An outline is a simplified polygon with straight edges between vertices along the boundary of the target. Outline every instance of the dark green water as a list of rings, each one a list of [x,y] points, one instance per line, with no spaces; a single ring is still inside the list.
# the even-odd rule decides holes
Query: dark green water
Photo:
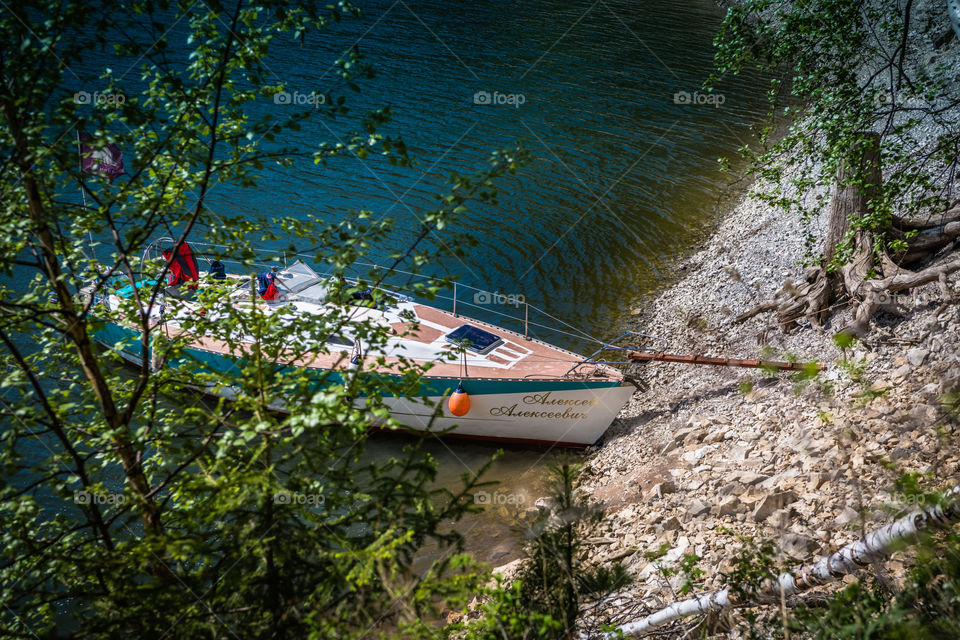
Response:
[[[749,139],[748,127],[762,116],[762,89],[757,79],[746,78],[719,87],[714,104],[676,103],[677,92],[695,93],[710,71],[713,36],[723,15],[710,0],[678,2],[672,0],[572,2],[539,0],[523,2],[384,2],[369,10],[367,24],[348,26],[378,68],[378,80],[363,99],[368,105],[391,104],[397,115],[389,130],[403,135],[421,160],[414,172],[347,159],[325,172],[312,168],[271,178],[291,208],[340,215],[347,209],[367,209],[409,224],[441,187],[447,167],[463,171],[478,166],[490,149],[522,140],[535,158],[519,176],[506,182],[497,208],[473,207],[460,229],[473,233],[480,243],[468,259],[441,265],[463,283],[523,298],[597,338],[616,337],[631,311],[671,279],[671,263],[703,237],[714,221],[714,205],[726,179],[717,169],[717,157],[731,154]],[[517,514],[545,491],[545,468],[556,452],[509,449],[488,476],[500,482],[486,511],[461,523],[477,556],[498,565],[516,557],[519,538],[512,530]],[[435,442],[429,448],[440,461],[441,481],[453,487],[462,473],[478,470],[496,448],[459,442]],[[293,58],[280,66],[309,87],[311,78],[327,72],[324,63],[295,65]],[[330,60],[335,48],[308,45],[300,60]],[[373,438],[373,455],[387,455],[398,443],[394,437]],[[584,352],[590,344],[571,336],[551,335],[551,340]],[[263,192],[261,203],[245,194],[233,206],[267,207],[274,194]],[[332,131],[319,125],[306,134],[330,140]],[[496,320],[496,308],[464,311]],[[410,238],[399,232],[396,247]]]
[[[671,280],[671,263],[703,237],[713,222],[713,207],[726,179],[718,170],[717,157],[731,155],[749,139],[748,126],[761,119],[763,95],[759,80],[747,77],[718,87],[719,97],[699,100],[694,94],[711,70],[713,36],[723,15],[712,0],[504,0],[476,2],[379,0],[365,5],[365,20],[346,20],[328,34],[279,47],[268,63],[273,80],[302,95],[337,87],[333,61],[354,43],[375,65],[378,77],[350,96],[353,117],[337,121],[315,118],[286,143],[311,151],[322,141],[337,142],[356,130],[358,119],[368,108],[391,105],[396,117],[381,133],[402,136],[416,157],[416,167],[402,169],[374,159],[338,158],[325,168],[306,161],[289,168],[267,166],[256,190],[214,189],[213,211],[321,215],[334,221],[362,209],[397,220],[398,230],[379,255],[408,244],[418,217],[434,204],[450,168],[464,173],[482,167],[489,151],[521,141],[534,155],[520,175],[504,180],[498,206],[472,206],[458,227],[479,241],[467,258],[434,264],[433,272],[457,275],[463,284],[522,298],[591,336],[608,340],[620,334],[630,312]],[[544,469],[554,452],[509,449],[488,477],[499,480],[504,502],[465,522],[463,526],[479,556],[500,565],[515,555],[514,514],[543,494]],[[441,465],[441,482],[454,486],[462,473],[478,470],[496,448],[453,441],[430,444]],[[534,332],[565,347],[587,352],[591,345],[579,336]],[[371,455],[388,455],[402,444],[394,437],[373,437]],[[254,109],[279,115],[299,107],[261,98]],[[502,307],[486,306],[462,312],[496,321]],[[451,239],[441,233],[431,239],[438,247]]]
[[[345,21],[329,36],[308,39],[303,46],[281,48],[268,64],[277,80],[302,94],[335,84],[331,64],[341,50],[354,43],[374,63],[378,77],[350,100],[358,117],[367,107],[391,105],[396,118],[383,132],[403,136],[419,161],[415,169],[398,169],[378,160],[339,159],[325,169],[306,162],[289,169],[268,167],[257,191],[220,192],[218,206],[232,211],[314,213],[337,219],[362,208],[396,220],[399,228],[386,250],[407,246],[419,214],[433,206],[449,169],[466,172],[481,166],[490,150],[522,141],[535,157],[519,176],[504,181],[498,207],[474,205],[458,227],[480,241],[467,258],[434,265],[434,271],[458,275],[460,283],[520,297],[597,338],[614,338],[628,313],[668,277],[672,258],[689,248],[710,224],[713,206],[724,178],[717,169],[717,157],[732,154],[748,137],[746,128],[760,117],[762,89],[749,78],[719,88],[723,105],[675,103],[675,93],[696,91],[710,72],[713,37],[722,15],[711,0],[594,0],[575,2],[556,0],[469,2],[384,0],[368,4],[364,21]],[[299,133],[296,142],[309,150],[322,140],[339,141],[355,128],[350,120],[334,123],[318,118]],[[551,340],[580,351],[589,345],[571,336],[551,336]],[[294,106],[270,103],[256,106],[280,114]],[[509,309],[489,307],[464,311],[482,316]],[[437,245],[452,241],[442,233],[433,239]]]

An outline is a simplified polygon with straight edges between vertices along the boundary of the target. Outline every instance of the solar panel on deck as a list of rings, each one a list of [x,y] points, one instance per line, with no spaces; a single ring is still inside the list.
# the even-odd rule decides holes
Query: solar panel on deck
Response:
[[[303,262],[298,259],[295,263],[284,269],[278,274],[278,279],[277,284],[281,284],[292,293],[298,293],[320,282],[321,278],[316,273],[316,272]]]
[[[469,324],[466,324],[445,335],[446,341],[459,345],[465,342],[467,348],[480,354],[484,354],[492,350],[504,342],[499,336]]]

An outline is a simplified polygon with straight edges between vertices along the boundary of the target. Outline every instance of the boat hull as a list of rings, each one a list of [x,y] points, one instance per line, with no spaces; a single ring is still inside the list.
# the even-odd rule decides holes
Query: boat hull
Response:
[[[452,378],[427,376],[422,379],[417,398],[384,395],[383,400],[393,418],[405,427],[417,431],[432,431],[447,437],[522,444],[585,447],[593,444],[600,438],[633,394],[636,388],[618,379],[599,380],[555,379],[498,379],[464,378],[462,384],[470,399],[470,411],[459,418],[450,412],[445,399],[461,380]],[[108,325],[96,338],[105,348],[114,349],[124,360],[140,366],[141,356],[134,350],[117,348],[122,343],[136,345],[138,334],[117,325]],[[238,370],[233,358],[207,351],[188,349],[191,361],[207,371],[231,374]],[[230,398],[237,392],[227,384],[195,390],[210,396]],[[283,403],[279,401],[273,409],[283,412]],[[334,378],[339,380],[339,372],[334,372]],[[318,369],[318,374],[329,372]]]
[[[457,417],[450,414],[442,396],[429,397],[431,403],[442,407],[443,415],[434,418],[431,406],[419,400],[406,398],[383,398],[392,416],[407,427],[419,431],[446,432],[450,436],[502,442],[583,447],[596,443],[635,391],[633,386],[620,385],[603,387],[587,386],[581,389],[543,390],[548,384],[547,380],[531,386],[531,390],[489,394],[474,394],[469,391],[471,381],[467,380],[462,384],[470,395],[470,410],[465,416]],[[515,389],[522,389],[525,381],[516,381]]]

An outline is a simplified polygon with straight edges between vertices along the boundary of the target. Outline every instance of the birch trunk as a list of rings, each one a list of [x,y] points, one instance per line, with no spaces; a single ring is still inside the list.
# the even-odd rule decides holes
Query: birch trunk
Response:
[[[895,549],[898,543],[912,539],[921,530],[940,527],[945,529],[960,520],[960,487],[955,487],[946,494],[942,504],[916,511],[868,534],[863,538],[847,545],[831,555],[822,557],[819,561],[782,574],[774,581],[756,593],[756,599],[788,597],[800,591],[831,582],[887,556]],[[638,621],[623,625],[614,632],[598,636],[606,640],[612,640],[618,631],[627,636],[644,634],[682,617],[751,604],[737,601],[727,588],[715,592],[675,603]]]

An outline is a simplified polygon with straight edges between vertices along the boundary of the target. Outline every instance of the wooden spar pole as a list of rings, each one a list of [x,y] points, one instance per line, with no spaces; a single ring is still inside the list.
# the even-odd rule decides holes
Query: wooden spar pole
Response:
[[[824,365],[817,363],[793,363],[789,362],[711,357],[698,355],[680,355],[649,351],[632,351],[627,353],[629,359],[643,362],[656,361],[685,364],[720,366],[772,369],[786,371],[804,371],[813,366],[818,370],[822,370]]]

